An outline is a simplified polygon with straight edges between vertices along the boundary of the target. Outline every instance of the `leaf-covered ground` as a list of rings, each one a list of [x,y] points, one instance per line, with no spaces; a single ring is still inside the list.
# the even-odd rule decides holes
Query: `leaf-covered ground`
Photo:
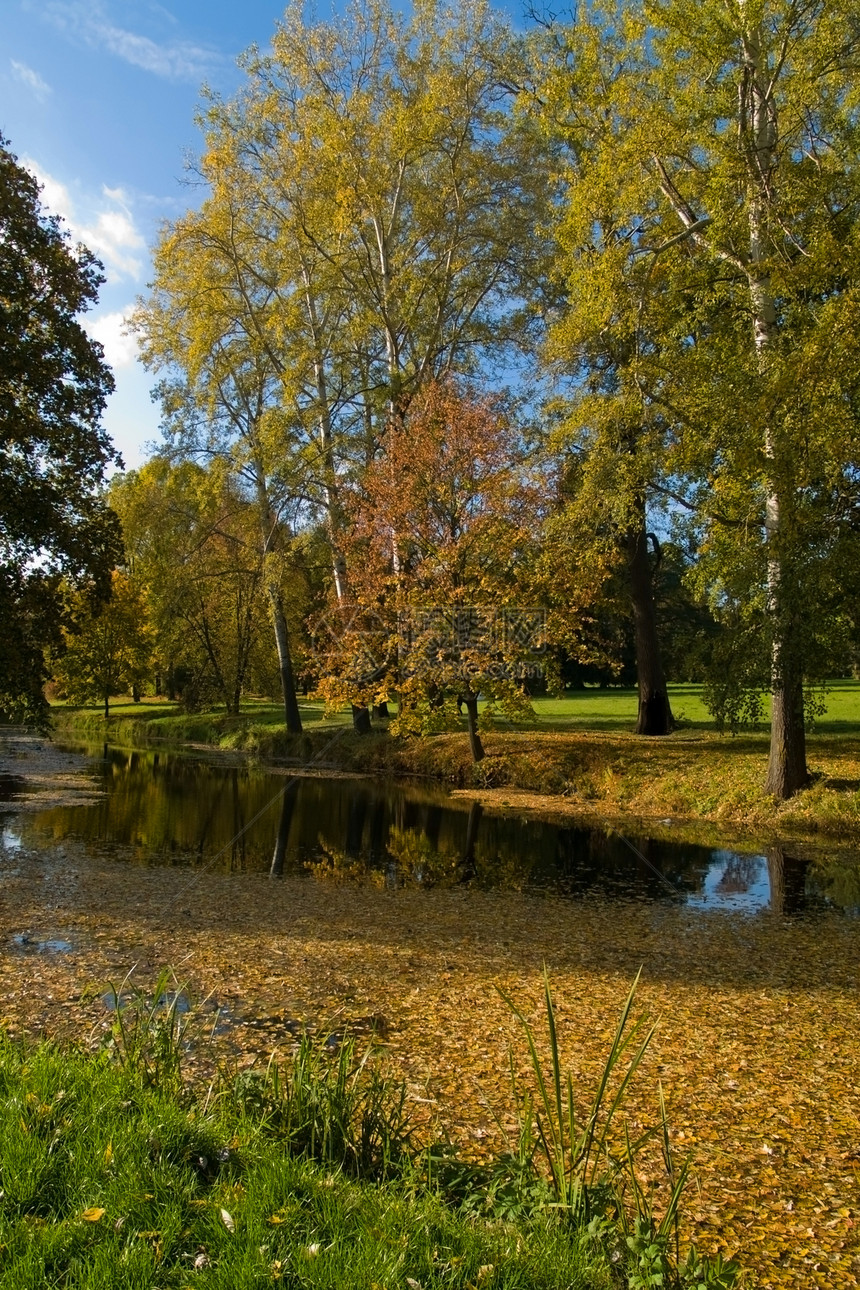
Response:
[[[584,1093],[591,1090],[630,980],[642,965],[641,1005],[661,1020],[630,1111],[636,1120],[654,1121],[658,1079],[664,1084],[678,1151],[693,1150],[698,1186],[689,1193],[687,1211],[702,1247],[739,1255],[763,1287],[849,1287],[860,1280],[860,1019],[857,926],[851,919],[730,918],[644,904],[613,905],[464,890],[388,891],[318,881],[204,874],[94,860],[68,844],[41,855],[10,847],[0,854],[0,1016],[10,1032],[95,1037],[110,1024],[102,998],[81,999],[93,982],[119,981],[134,964],[138,981],[151,980],[165,963],[224,1013],[215,1044],[237,1066],[290,1048],[300,1022],[334,1033],[350,1027],[384,1036],[391,1059],[404,1070],[418,1114],[437,1120],[477,1154],[500,1144],[492,1112],[511,1123],[508,1053],[513,1044],[519,1069],[526,1071],[524,1042],[496,987],[510,993],[540,1026],[542,964],[547,962],[557,998],[564,1056]],[[51,949],[45,943],[69,942],[70,951]]]

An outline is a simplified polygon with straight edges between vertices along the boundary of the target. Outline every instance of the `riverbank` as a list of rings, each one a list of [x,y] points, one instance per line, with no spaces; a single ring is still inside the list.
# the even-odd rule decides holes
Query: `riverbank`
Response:
[[[96,799],[100,794],[82,774],[89,760],[86,756],[59,748],[48,737],[35,734],[25,728],[0,727],[0,802],[14,802],[14,810],[33,811],[53,806],[72,805]]]
[[[465,732],[448,732],[421,739],[392,738],[384,727],[358,737],[342,719],[324,720],[320,705],[303,704],[304,735],[291,738],[277,725],[277,708],[249,704],[238,719],[215,713],[185,716],[172,704],[119,705],[107,722],[96,711],[56,708],[57,738],[103,740],[131,746],[167,744],[241,753],[268,766],[435,780],[494,809],[525,811],[653,833],[671,829],[675,836],[754,838],[760,842],[823,839],[854,846],[860,838],[860,686],[843,682],[834,702],[836,716],[808,735],[809,788],[783,803],[763,792],[768,752],[766,732],[721,737],[704,721],[697,694],[687,694],[688,719],[672,736],[646,740],[625,729],[617,696],[594,695],[561,701],[536,701],[537,722],[529,727],[491,728],[484,733],[485,760],[473,765]]]

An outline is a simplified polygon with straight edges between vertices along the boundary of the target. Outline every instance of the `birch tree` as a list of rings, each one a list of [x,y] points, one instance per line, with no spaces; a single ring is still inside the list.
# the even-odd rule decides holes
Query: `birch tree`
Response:
[[[149,297],[137,307],[136,325],[142,339],[142,356],[149,367],[164,374],[159,389],[164,415],[162,426],[172,455],[207,462],[220,458],[246,490],[255,508],[263,578],[276,644],[286,728],[293,733],[302,733],[284,591],[292,517],[306,484],[300,464],[304,440],[297,419],[283,403],[279,366],[266,335],[273,293],[265,288],[262,273],[249,270],[241,223],[234,204],[217,192],[198,211],[189,214],[165,231],[155,251],[155,279]]]
[[[431,4],[419,6],[408,20],[395,15],[381,0],[368,0],[332,22],[307,24],[298,5],[290,6],[265,55],[252,51],[246,59],[247,86],[233,103],[212,102],[206,116],[207,146],[202,169],[210,181],[231,190],[245,220],[250,271],[275,303],[263,328],[288,398],[317,436],[312,493],[324,510],[331,545],[333,582],[341,605],[353,595],[342,541],[341,488],[363,471],[421,386],[444,373],[474,370],[502,353],[514,332],[518,267],[532,244],[535,164],[529,168],[509,113],[516,46],[506,28],[479,2],[455,12]]]
[[[713,572],[717,600],[745,569],[747,605],[760,604],[770,654],[771,740],[766,791],[788,798],[807,782],[803,682],[816,668],[816,588],[836,532],[856,514],[857,442],[857,80],[859,31],[853,6],[843,0],[706,0],[694,10],[676,0],[585,12],[559,43],[569,61],[558,62],[547,97],[551,127],[569,135],[589,130],[600,184],[626,212],[625,246],[662,279],[661,288],[640,293],[635,308],[649,316],[662,344],[635,352],[629,375],[671,430],[663,483],[693,515]],[[617,251],[597,237],[585,249],[596,261]]]

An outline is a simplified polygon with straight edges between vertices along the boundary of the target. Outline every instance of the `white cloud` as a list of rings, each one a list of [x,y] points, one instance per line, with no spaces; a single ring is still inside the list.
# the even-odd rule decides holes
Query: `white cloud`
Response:
[[[10,61],[14,77],[30,89],[39,101],[44,101],[52,93],[51,88],[37,72],[24,63],[11,59]]]
[[[98,213],[94,224],[81,226],[75,230],[77,236],[105,265],[109,280],[124,279],[139,280],[143,271],[143,260],[135,253],[145,250],[145,240],[136,228],[130,212],[126,209],[104,210]]]
[[[128,196],[122,188],[103,187],[100,197],[82,201],[87,209],[85,214],[80,214],[67,186],[49,174],[30,158],[22,158],[22,164],[35,175],[42,187],[42,200],[49,213],[62,215],[73,238],[88,247],[104,264],[108,281],[115,282],[125,280],[140,281],[144,271],[145,239],[136,227]]]
[[[128,325],[132,307],[85,320],[85,327],[90,336],[102,344],[107,363],[115,370],[134,366],[138,355],[138,346],[136,336],[128,334]]]
[[[197,83],[222,59],[211,49],[186,41],[157,42],[144,35],[129,30],[110,21],[101,3],[82,3],[75,0],[55,0],[45,7],[44,13],[54,25],[76,37],[92,47],[101,47],[130,64],[163,78]]]

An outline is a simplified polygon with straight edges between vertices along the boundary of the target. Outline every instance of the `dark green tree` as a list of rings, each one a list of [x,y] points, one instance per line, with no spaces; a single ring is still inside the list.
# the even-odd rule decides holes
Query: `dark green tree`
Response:
[[[116,570],[112,577],[112,593],[107,603],[92,604],[85,588],[71,596],[74,627],[64,631],[66,650],[54,668],[54,677],[62,694],[77,703],[102,701],[106,720],[109,715],[109,700],[113,696],[125,693],[139,694],[139,690],[149,673],[153,650],[153,633],[147,621],[146,604],[141,590],[127,574]]]
[[[102,278],[100,264],[84,246],[72,247],[59,219],[42,211],[37,180],[19,164],[0,135],[0,719],[46,723],[48,709],[43,693],[46,647],[58,641],[62,614],[59,584],[62,575],[73,586],[86,580],[102,596],[109,594],[111,569],[121,556],[120,526],[100,493],[106,467],[119,458],[99,420],[114,382],[99,345],[88,336],[77,316],[95,302]]]

